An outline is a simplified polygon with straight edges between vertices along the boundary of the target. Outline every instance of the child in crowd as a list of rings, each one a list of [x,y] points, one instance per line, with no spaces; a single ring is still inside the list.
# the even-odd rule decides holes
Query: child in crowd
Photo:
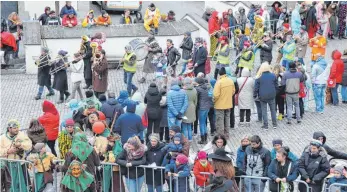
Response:
[[[184,78],[188,77],[193,78],[195,77],[194,70],[194,65],[192,59],[189,59],[188,62],[186,70],[184,71],[183,76]]]
[[[302,73],[304,77],[304,82],[300,82],[299,100],[300,113],[301,119],[303,118],[305,108],[304,110],[304,99],[305,99],[307,94],[306,94],[307,89],[305,85],[306,85],[305,81],[306,82],[308,78],[308,74],[307,76],[304,68],[300,62],[297,62],[297,67],[298,71]],[[293,115],[293,117],[296,117],[296,115]]]
[[[271,151],[271,159],[276,159],[276,155],[277,151],[278,151],[282,148],[283,144],[283,141],[280,139],[274,139],[272,142],[274,148]],[[288,147],[283,147],[287,152],[288,154],[288,158],[294,162],[296,162],[298,159],[296,155],[291,152],[290,151]]]
[[[179,180],[176,182],[177,181],[173,179],[172,186],[173,191],[176,192],[183,192],[187,191],[187,188],[189,188],[189,179],[190,171],[188,163],[188,159],[184,154],[180,154],[176,157],[176,161],[165,166],[165,172],[169,178],[171,178],[175,177]],[[176,185],[177,182],[177,186]]]
[[[203,172],[213,174],[214,172],[213,168],[211,164],[207,159],[207,153],[204,151],[199,151],[197,157],[197,158],[195,161],[193,171],[196,179],[196,183],[198,188],[198,192],[200,192],[204,191],[205,185],[206,187],[209,183],[209,175],[207,174],[200,174]]]
[[[244,165],[245,151],[248,145],[249,147],[250,143],[250,137],[247,135],[245,135],[241,140],[241,146],[238,148],[237,153],[236,165],[239,169],[243,169]]]
[[[167,153],[163,161],[164,161],[163,163],[164,165],[169,163],[173,163],[175,158],[176,157],[178,153],[182,153],[183,146],[181,142],[182,135],[180,134],[182,133],[176,133],[173,139],[173,141],[168,144],[164,147],[163,146],[162,151],[166,151]]]
[[[52,171],[50,171],[54,168],[52,167],[53,161],[57,159],[52,153],[48,152],[46,152],[46,145],[43,143],[37,143],[32,150],[27,158],[30,161],[32,161],[35,167],[35,187],[34,185],[35,190],[33,191],[44,191],[42,190],[49,191],[53,191],[53,178]],[[45,174],[50,174],[51,180],[49,181],[45,179]]]
[[[337,164],[334,168],[334,176],[329,179],[329,181],[328,185],[330,186],[332,184],[342,184],[347,185],[346,170],[346,168],[342,166],[338,165]],[[331,191],[347,192],[347,187],[343,186],[345,187],[334,186],[336,187],[332,186],[333,190]],[[339,190],[335,188],[340,188]],[[334,190],[335,189],[337,190]]]

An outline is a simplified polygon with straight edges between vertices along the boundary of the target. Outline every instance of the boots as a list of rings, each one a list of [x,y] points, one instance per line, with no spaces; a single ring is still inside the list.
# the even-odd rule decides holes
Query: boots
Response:
[[[207,144],[208,135],[206,133],[204,136],[205,141],[204,139],[204,144]]]
[[[38,100],[42,99],[41,98],[41,97],[42,96],[38,95],[33,99]]]
[[[199,144],[204,144],[205,142],[205,135],[203,135],[202,134],[201,139],[198,143]]]
[[[69,92],[65,92],[65,100],[69,100],[68,99],[70,95],[70,93]]]

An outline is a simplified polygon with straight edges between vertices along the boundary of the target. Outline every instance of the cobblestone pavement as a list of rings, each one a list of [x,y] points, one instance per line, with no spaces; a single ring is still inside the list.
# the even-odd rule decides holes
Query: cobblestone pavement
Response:
[[[278,127],[275,131],[272,127],[267,131],[260,129],[261,124],[255,122],[256,116],[254,113],[252,116],[252,122],[250,127],[238,127],[238,112],[236,112],[236,125],[235,129],[231,130],[231,136],[229,142],[230,146],[235,152],[240,143],[240,139],[245,135],[259,134],[263,141],[266,147],[271,148],[271,141],[275,138],[282,138],[285,145],[289,146],[294,153],[299,155],[310,140],[314,131],[323,131],[327,137],[327,144],[338,150],[347,152],[347,123],[346,119],[347,115],[347,105],[340,105],[335,107],[330,105],[326,106],[324,114],[318,114],[311,112],[306,112],[303,121],[300,125],[294,123],[290,126],[286,125],[284,120],[278,123]],[[2,131],[6,130],[6,124],[7,120],[14,118],[18,119],[21,125],[21,129],[27,129],[31,119],[36,118],[42,114],[41,107],[43,100],[36,101],[33,99],[37,93],[38,89],[37,82],[37,75],[14,74],[16,75],[1,75],[1,123]],[[122,70],[109,70],[109,76],[110,90],[117,92],[126,88],[123,82],[123,75]],[[331,62],[330,54],[333,49],[338,48],[341,52],[343,49],[342,45],[346,45],[347,41],[338,41],[336,40],[328,43],[327,60]],[[139,85],[139,89],[144,95],[150,81],[144,84],[140,84],[137,82],[141,77],[141,72],[138,72],[134,79],[135,84]],[[67,107],[63,104],[59,104],[57,107],[62,117],[68,111]],[[55,103],[58,99],[58,93],[56,95],[47,99]],[[195,151],[202,147],[193,142],[192,149]],[[309,107],[312,111],[314,108],[314,102],[311,99]],[[257,55],[256,65],[261,64]],[[277,54],[274,48],[274,61]],[[306,62],[310,59],[307,57],[305,61]],[[69,85],[69,90],[71,90],[71,85]],[[312,93],[309,98],[313,98]],[[46,89],[44,95],[48,92]],[[252,113],[256,112],[253,109]],[[146,79],[152,79],[152,77]]]

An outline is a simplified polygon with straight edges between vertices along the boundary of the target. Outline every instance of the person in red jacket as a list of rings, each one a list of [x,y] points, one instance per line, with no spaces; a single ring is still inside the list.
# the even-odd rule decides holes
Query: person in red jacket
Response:
[[[47,144],[50,148],[52,152],[56,157],[57,155],[55,149],[55,142],[58,136],[59,128],[59,114],[54,104],[47,100],[45,100],[42,105],[42,109],[44,113],[43,115],[38,118],[39,121],[44,128],[48,139]]]
[[[211,164],[207,159],[207,153],[204,151],[199,151],[197,156],[197,160],[195,161],[193,171],[196,179],[196,183],[198,187],[198,191],[204,191],[204,189],[209,183],[209,175],[207,174],[202,174],[202,172],[207,173],[213,174],[214,172],[213,168]]]
[[[331,67],[331,69],[329,79],[336,81],[336,86],[332,88],[331,87],[332,101],[333,105],[337,106],[339,102],[338,95],[337,91],[339,86],[342,82],[342,78],[344,71],[344,63],[342,59],[341,58],[342,54],[338,50],[334,50],[332,53],[332,58],[334,61]]]
[[[214,11],[211,16],[208,22],[209,31],[210,39],[210,55],[213,56],[215,51],[217,47],[218,39],[218,31],[220,30],[220,26],[219,22],[218,13],[217,11]]]
[[[74,15],[73,11],[68,11],[68,14],[64,15],[62,20],[62,24],[64,27],[68,27],[70,28],[75,27],[78,23],[76,16],[77,15]]]

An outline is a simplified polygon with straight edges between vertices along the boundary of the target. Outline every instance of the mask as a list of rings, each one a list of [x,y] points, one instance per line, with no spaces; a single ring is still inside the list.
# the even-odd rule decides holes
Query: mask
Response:
[[[71,168],[71,175],[76,178],[78,178],[81,174],[82,171],[80,166],[78,165],[73,165]]]

